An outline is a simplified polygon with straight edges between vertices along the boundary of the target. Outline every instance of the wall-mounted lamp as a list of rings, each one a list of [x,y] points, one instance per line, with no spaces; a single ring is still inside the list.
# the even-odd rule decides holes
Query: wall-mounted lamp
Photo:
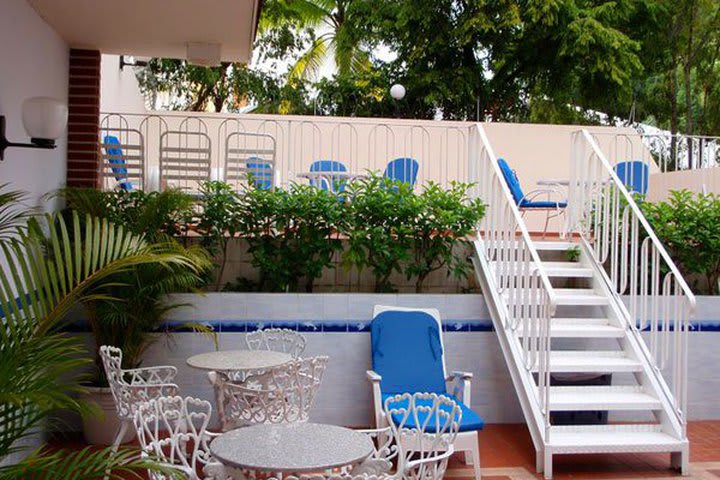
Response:
[[[68,111],[67,106],[58,100],[46,97],[33,97],[24,101],[22,107],[22,120],[26,131],[31,138],[31,143],[18,143],[8,141],[5,134],[6,116],[0,116],[0,160],[4,160],[4,153],[6,148],[11,147],[52,149],[56,147],[55,141],[62,133],[67,123]]]
[[[121,70],[123,70],[125,66],[138,67],[144,67],[148,65],[148,62],[143,60],[138,60],[133,56],[121,55],[119,59],[119,65]]]

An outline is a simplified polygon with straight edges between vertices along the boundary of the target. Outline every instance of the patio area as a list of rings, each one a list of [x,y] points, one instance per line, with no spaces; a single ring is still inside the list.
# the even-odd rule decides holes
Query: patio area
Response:
[[[166,0],[5,0],[0,25],[0,113],[0,479],[105,480],[112,470],[121,480],[529,480],[679,478],[720,480],[720,167],[719,50],[695,43],[705,31],[713,46],[720,45],[720,4],[696,1],[690,20],[677,5],[638,0],[620,9],[612,2],[490,2],[391,0],[181,0],[169,10]],[[658,35],[673,24],[686,38]]]
[[[584,480],[601,479],[628,480],[654,478],[659,479],[669,479],[688,478],[700,480],[715,480],[720,478],[720,421],[691,421],[688,427],[691,449],[690,465],[691,469],[688,477],[682,477],[677,473],[668,469],[668,456],[664,454],[583,455],[558,457],[555,469],[555,478],[559,480]],[[531,440],[526,426],[522,424],[489,424],[480,435],[480,452],[483,459],[482,480],[517,480],[540,479],[543,475],[535,473],[535,455]],[[450,460],[444,479],[468,480],[473,478],[472,468],[464,464],[461,459],[454,457]],[[53,445],[63,448],[69,447],[79,449],[86,446],[82,438],[75,436],[50,441]]]

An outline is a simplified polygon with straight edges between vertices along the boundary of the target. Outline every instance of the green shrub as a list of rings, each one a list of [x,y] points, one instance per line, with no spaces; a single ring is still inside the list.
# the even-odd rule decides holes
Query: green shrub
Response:
[[[444,267],[448,267],[448,274],[460,278],[466,277],[471,266],[467,260],[453,252],[457,246],[467,243],[467,237],[473,233],[476,226],[484,215],[485,207],[479,199],[468,199],[467,194],[470,184],[453,182],[448,190],[435,183],[431,182],[425,186],[422,193],[417,196],[417,214],[412,225],[411,247],[412,253],[410,261],[405,270],[408,279],[416,277],[416,293],[420,293],[429,274]]]
[[[202,244],[214,257],[218,258],[219,267],[215,281],[216,290],[220,290],[223,275],[227,259],[228,246],[237,233],[240,221],[240,197],[231,186],[224,182],[218,181],[206,181],[201,186],[200,211],[197,221],[197,230],[202,236]]]
[[[348,186],[348,229],[344,232],[348,239],[349,245],[343,256],[343,265],[347,268],[355,267],[361,272],[366,268],[371,268],[375,281],[374,292],[391,292],[396,290],[389,280],[394,272],[403,273],[403,265],[410,261],[410,252],[413,246],[414,225],[422,209],[420,199],[413,192],[413,188],[410,184],[397,182],[373,174],[366,178],[355,182]]]
[[[718,281],[720,277],[720,197],[714,194],[694,194],[686,190],[671,192],[669,200],[656,203],[641,203],[644,213],[658,236],[684,275],[703,275],[707,284],[707,290],[695,285],[698,293],[718,294]]]
[[[345,209],[339,198],[332,193],[306,185],[292,184],[289,189],[264,190],[252,188],[242,195],[239,217],[239,229],[247,238],[253,266],[260,270],[260,291],[298,291],[302,279],[304,279],[304,291],[312,292],[315,280],[321,276],[324,269],[333,267],[332,256],[342,248],[337,232],[342,231]]]

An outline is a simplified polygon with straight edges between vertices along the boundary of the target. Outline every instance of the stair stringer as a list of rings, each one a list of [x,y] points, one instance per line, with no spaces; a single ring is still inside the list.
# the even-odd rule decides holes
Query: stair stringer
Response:
[[[523,356],[515,335],[508,331],[503,324],[503,318],[507,318],[508,314],[505,302],[501,294],[495,286],[491,268],[484,254],[483,242],[479,234],[478,239],[474,243],[474,253],[472,260],[477,279],[481,287],[505,361],[526,421],[536,453],[536,469],[538,473],[542,473],[544,469],[543,461],[546,444],[545,440],[547,433],[541,406],[537,404],[538,390],[531,372],[524,368]]]

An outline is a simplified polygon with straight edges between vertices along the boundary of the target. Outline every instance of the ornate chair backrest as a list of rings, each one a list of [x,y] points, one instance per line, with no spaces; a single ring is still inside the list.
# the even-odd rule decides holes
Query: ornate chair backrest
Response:
[[[139,404],[134,415],[134,423],[141,448],[143,453],[158,458],[165,463],[179,467],[187,473],[190,478],[197,478],[196,472],[205,468],[212,460],[207,440],[207,429],[212,411],[211,402],[191,397],[172,396],[174,397],[161,397]],[[150,472],[150,480],[166,480],[166,475]]]
[[[404,471],[404,477],[413,480],[441,479],[446,469],[449,455],[442,454],[451,452],[452,445],[458,433],[462,415],[462,409],[449,397],[432,393],[404,393],[387,398],[385,402],[385,412],[399,450],[398,471]],[[434,457],[436,461],[427,461]]]
[[[132,414],[133,406],[130,402],[130,396],[125,387],[127,384],[123,377],[122,366],[122,349],[112,346],[104,345],[100,347],[100,355],[111,392],[115,401],[116,408],[118,415],[121,419],[132,418]]]
[[[224,382],[219,388],[223,388],[224,415],[223,430],[254,424],[268,423],[279,424],[306,422],[316,394],[321,383],[328,359],[325,355],[303,359],[299,359],[271,369],[255,377],[250,377],[243,383]]]
[[[290,354],[294,358],[298,358],[304,352],[306,344],[306,340],[304,336],[297,332],[289,329],[273,328],[268,329],[264,329],[246,334],[246,341],[247,345],[250,350],[268,350],[281,352]]]

